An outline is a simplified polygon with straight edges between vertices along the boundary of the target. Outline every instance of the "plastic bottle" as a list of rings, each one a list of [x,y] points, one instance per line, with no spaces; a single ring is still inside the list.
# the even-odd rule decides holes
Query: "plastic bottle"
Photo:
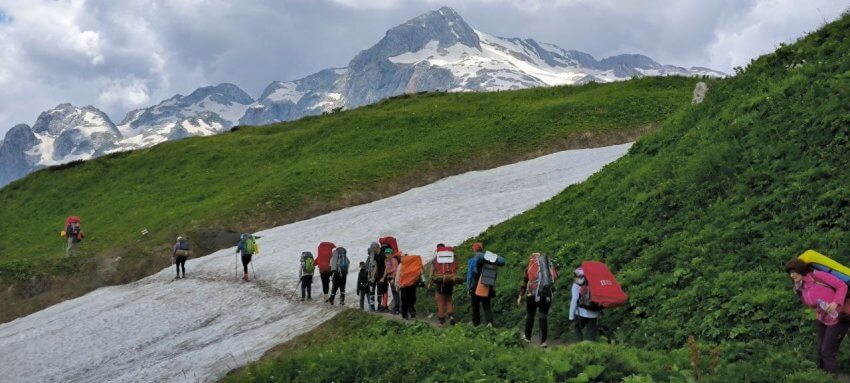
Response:
[[[822,311],[827,312],[829,317],[834,319],[838,317],[839,314],[837,310],[834,311],[830,313],[828,311],[829,304],[825,301],[821,299],[818,299],[818,304]]]

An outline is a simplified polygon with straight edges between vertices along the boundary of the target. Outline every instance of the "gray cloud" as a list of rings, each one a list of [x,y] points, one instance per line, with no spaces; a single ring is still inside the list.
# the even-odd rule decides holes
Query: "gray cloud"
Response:
[[[531,38],[602,57],[622,53],[644,53],[663,63],[685,66],[706,66],[727,71],[775,48],[778,43],[790,41],[836,17],[848,6],[832,0],[762,0],[679,0],[675,1],[559,0],[323,0],[264,0],[237,2],[222,0],[0,0],[0,137],[17,122],[32,124],[38,113],[63,102],[99,107],[118,123],[130,109],[146,107],[178,93],[185,94],[201,86],[223,82],[235,83],[256,97],[273,80],[296,79],[325,68],[345,66],[355,54],[377,42],[388,29],[422,13],[446,5],[452,6],[476,29],[502,36]]]

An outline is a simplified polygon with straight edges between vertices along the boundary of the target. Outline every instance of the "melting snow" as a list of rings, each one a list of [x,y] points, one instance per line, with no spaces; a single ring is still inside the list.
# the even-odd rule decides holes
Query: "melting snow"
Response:
[[[382,200],[257,233],[263,252],[254,258],[257,277],[253,283],[235,282],[236,260],[233,248],[188,261],[188,280],[172,281],[174,270],[169,268],[135,283],[103,288],[0,326],[0,376],[20,381],[175,382],[214,381],[231,369],[258,359],[266,350],[314,327],[331,317],[337,311],[320,304],[303,304],[293,301],[297,275],[297,261],[302,250],[315,251],[319,241],[329,240],[348,248],[353,266],[365,259],[365,248],[379,236],[395,235],[402,249],[429,257],[436,242],[456,244],[555,195],[569,185],[581,181],[627,152],[629,144],[603,148],[566,151],[495,169],[462,174]],[[355,303],[356,271],[348,277],[349,304]],[[313,290],[315,298],[321,298],[321,287],[316,276]]]

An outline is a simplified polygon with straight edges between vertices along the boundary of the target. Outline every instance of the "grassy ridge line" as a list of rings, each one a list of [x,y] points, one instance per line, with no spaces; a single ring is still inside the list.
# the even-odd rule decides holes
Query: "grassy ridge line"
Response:
[[[234,371],[220,381],[229,383],[264,382],[457,382],[484,381],[543,382],[694,382],[696,374],[693,366],[699,367],[700,382],[833,382],[832,378],[817,370],[814,362],[799,362],[799,355],[783,351],[773,353],[765,346],[730,344],[717,348],[697,345],[693,348],[664,352],[643,350],[621,345],[589,343],[555,347],[548,350],[524,346],[517,331],[482,327],[476,328],[464,324],[444,329],[437,329],[420,322],[402,323],[377,317],[354,310],[346,310],[314,329],[270,351],[259,361]],[[698,357],[692,357],[692,351],[698,351]]]
[[[500,273],[496,308],[499,324],[510,327],[521,326],[525,313],[513,303],[527,255],[532,251],[549,251],[562,263],[566,275],[584,259],[602,259],[612,268],[631,297],[628,308],[609,310],[601,323],[616,340],[641,347],[669,349],[681,346],[690,334],[706,342],[754,342],[804,351],[808,358],[816,358],[811,314],[799,302],[782,267],[785,261],[812,247],[850,265],[850,188],[850,101],[850,16],[846,16],[814,33],[757,60],[736,77],[717,81],[702,104],[675,113],[658,131],[637,141],[628,155],[533,210],[494,227],[477,238],[508,259],[508,266]],[[549,318],[556,329],[567,329],[568,292],[557,295]],[[461,258],[468,258],[471,240],[461,246]],[[846,349],[840,355],[844,367],[850,363]],[[560,291],[568,291],[570,278],[560,284]],[[457,305],[465,307],[469,300],[461,296]]]
[[[175,233],[200,228],[258,228],[293,220],[319,207],[358,193],[369,193],[373,185],[386,185],[427,172],[442,174],[544,150],[552,143],[586,133],[606,137],[653,124],[686,103],[695,79],[651,78],[618,84],[552,88],[481,94],[430,94],[399,98],[331,116],[305,118],[298,121],[257,128],[243,129],[235,133],[165,143],[148,149],[90,161],[63,170],[41,170],[0,190],[0,219],[11,223],[0,234],[0,275],[6,277],[26,273],[29,266],[63,256],[58,232],[67,214],[81,215],[88,235],[83,249],[89,256],[132,244],[143,227],[153,232],[134,252],[144,252],[163,246]],[[27,243],[26,251],[20,251],[20,243]]]

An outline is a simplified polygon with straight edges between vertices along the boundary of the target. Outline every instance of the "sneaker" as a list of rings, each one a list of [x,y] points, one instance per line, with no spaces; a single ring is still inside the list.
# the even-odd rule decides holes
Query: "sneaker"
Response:
[[[548,346],[548,344],[546,342],[542,342],[540,345],[541,348],[547,348]]]
[[[492,323],[487,323],[487,324],[486,326],[491,328],[493,327],[493,323],[491,322]]]
[[[450,325],[455,325],[456,322],[454,317],[452,315],[450,318]]]
[[[180,279],[180,276],[178,275],[174,278],[175,280]]]
[[[521,338],[525,343],[529,343],[532,341],[528,338],[524,336],[526,335],[523,334],[521,334]]]

